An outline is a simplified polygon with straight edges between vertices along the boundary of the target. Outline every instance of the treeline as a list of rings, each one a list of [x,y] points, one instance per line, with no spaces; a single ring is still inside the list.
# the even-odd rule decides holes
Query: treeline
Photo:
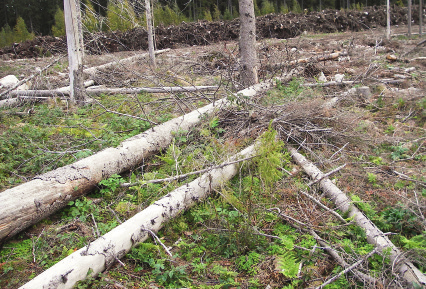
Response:
[[[63,0],[2,0],[6,3],[0,7],[0,47],[8,46],[14,42],[18,42],[32,38],[36,35],[47,35],[60,36],[65,35]],[[139,26],[145,26],[144,0],[81,0],[81,7],[84,30],[89,32],[102,31],[112,31],[119,30],[124,31]],[[239,16],[238,9],[238,0],[217,0],[213,1],[203,0],[159,0],[154,2],[153,12],[155,25],[165,25],[178,24],[184,21],[194,21],[202,19],[210,21],[225,20],[230,20]],[[334,9],[360,9],[364,6],[371,5],[384,5],[386,0],[254,0],[256,16],[272,13],[286,13],[290,12],[299,13],[329,8]],[[392,0],[393,4],[404,6],[403,0]]]

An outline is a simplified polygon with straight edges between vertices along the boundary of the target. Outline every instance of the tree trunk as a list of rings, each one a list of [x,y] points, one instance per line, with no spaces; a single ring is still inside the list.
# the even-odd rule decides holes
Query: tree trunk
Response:
[[[200,116],[211,113],[220,107],[230,105],[226,97],[211,104],[152,128],[143,133],[130,138],[122,142],[118,147],[106,149],[96,154],[80,160],[70,165],[65,166],[39,176],[28,182],[0,193],[1,212],[0,217],[0,242],[15,235],[21,231],[67,205],[69,201],[73,200],[87,193],[96,187],[96,184],[112,175],[126,171],[136,166],[148,157],[162,149],[166,149],[173,139],[172,132],[180,130],[189,130],[201,121]],[[238,92],[237,94],[252,97],[258,92],[270,89],[275,82],[269,81],[248,88]]]
[[[414,282],[425,287],[426,283],[426,276],[417,269],[411,262],[407,260],[389,239],[376,227],[374,223],[369,220],[358,208],[353,205],[351,200],[327,178],[323,178],[323,174],[314,164],[310,162],[294,148],[289,148],[290,153],[297,164],[301,166],[310,177],[314,180],[321,180],[319,183],[322,190],[335,204],[338,209],[343,212],[348,213],[348,216],[354,219],[358,226],[362,227],[365,231],[368,243],[375,245],[381,253],[385,254],[389,251],[389,256],[393,265],[400,273],[401,275],[410,285]]]
[[[83,57],[84,49],[82,31],[80,9],[80,0],[64,0],[64,11],[67,41],[69,65],[70,85],[70,97],[72,102],[81,104],[86,101],[83,83]]]
[[[118,259],[122,258],[133,247],[147,239],[150,231],[155,233],[159,231],[167,221],[177,216],[183,211],[193,206],[196,202],[205,198],[215,188],[228,181],[239,172],[239,164],[232,164],[222,168],[213,170],[205,174],[191,182],[180,187],[168,194],[125,222],[91,243],[87,246],[73,253],[61,261],[45,271],[21,287],[21,289],[50,288],[71,288],[79,281],[84,279],[89,276],[94,277],[109,267]],[[254,144],[233,157],[232,160],[240,159],[250,157],[254,155]]]
[[[95,95],[103,93],[112,94],[132,94],[144,92],[151,93],[163,93],[186,92],[209,91],[218,89],[218,86],[197,86],[181,87],[145,87],[123,88],[102,88],[96,87],[87,89],[85,94],[91,95]],[[14,91],[9,94],[14,97],[19,96],[54,96],[58,95],[62,96],[71,94],[68,86],[63,88],[54,90],[30,90]],[[93,82],[91,79],[89,82],[85,82],[85,86],[89,83]]]
[[[408,11],[407,15],[408,21],[407,23],[408,27],[408,37],[412,37],[411,36],[412,31],[411,30],[412,26],[411,28],[412,14],[412,0],[408,0]]]
[[[390,36],[391,32],[390,27],[390,0],[387,0],[386,3],[386,16],[387,22],[386,39],[389,40],[390,40]]]
[[[151,7],[151,1],[149,0],[145,0],[146,18],[147,24],[148,40],[148,44],[150,63],[152,68],[155,69],[156,67],[155,55],[154,50],[154,44],[153,25]]]
[[[239,0],[240,24],[240,38],[239,42],[241,59],[240,68],[240,77],[243,87],[247,87],[258,83],[258,77],[257,72],[258,60],[256,50],[256,35],[255,18],[253,0]]]
[[[423,37],[422,36],[422,32],[423,18],[423,0],[419,0],[419,38]]]

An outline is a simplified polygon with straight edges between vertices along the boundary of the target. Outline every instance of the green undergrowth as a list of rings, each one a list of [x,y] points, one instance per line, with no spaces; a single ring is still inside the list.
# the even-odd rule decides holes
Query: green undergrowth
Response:
[[[158,239],[151,238],[136,246],[119,262],[105,272],[78,283],[77,288],[104,288],[108,286],[122,286],[130,288],[263,288],[270,283],[273,288],[309,288],[318,286],[344,269],[332,260],[312,234],[312,230],[343,257],[348,264],[355,263],[375,248],[367,242],[365,232],[343,213],[345,224],[301,195],[301,189],[313,195],[324,205],[335,208],[317,186],[307,187],[307,178],[293,162],[277,132],[267,122],[263,127],[263,133],[256,145],[256,157],[238,164],[238,174],[228,182],[213,190],[208,197],[169,222],[157,233]],[[184,183],[192,181],[200,175],[195,174],[178,181],[151,183],[147,181],[185,174],[228,161],[231,156],[255,141],[252,137],[231,140],[225,137],[229,128],[223,124],[219,116],[203,116],[201,124],[189,131],[180,130],[173,132],[174,139],[168,147],[130,171],[109,178],[100,182],[97,189],[86,196],[68,203],[67,207],[4,244],[0,252],[0,288],[15,288],[117,226]],[[1,166],[0,178],[3,189],[33,176],[92,154],[101,149],[119,144],[122,140],[144,131],[151,126],[149,122],[108,113],[95,104],[87,107],[69,109],[60,104],[37,104],[35,114],[26,116],[10,114],[2,117],[0,156]],[[398,168],[395,164],[419,165],[422,160],[420,142],[383,142],[367,151],[349,153],[345,160],[349,160],[359,170],[349,176],[344,174],[331,177],[340,186],[345,181],[348,185],[342,187],[351,197],[353,205],[357,207],[410,256],[416,266],[424,272],[426,253],[425,235],[423,221],[414,203],[407,205],[402,197],[395,201],[388,200],[399,191],[409,198],[415,191],[421,202],[426,193],[418,183],[425,180],[420,178],[394,180],[386,177],[387,167]],[[414,104],[415,109],[403,101],[377,98],[374,104],[362,107],[365,113],[372,113],[381,120],[378,130],[388,137],[400,131],[399,121],[395,117],[392,121],[383,119],[391,111],[400,113],[413,111],[413,122],[418,124],[422,120],[421,102]],[[104,95],[98,99],[106,103],[110,109],[159,122],[166,121],[176,113],[171,107],[153,107],[141,112],[139,104],[119,96],[111,97]],[[285,85],[280,83],[260,101],[268,105],[281,105],[316,96],[321,91],[302,88],[302,79],[296,79]],[[388,252],[371,256],[359,269],[379,279],[394,278]],[[365,285],[350,274],[345,274],[325,288],[360,288]],[[367,134],[371,129],[369,122],[360,123],[357,132]],[[233,98],[237,108],[247,108],[246,99]],[[140,101],[154,101],[153,95],[139,95]],[[172,256],[168,255],[160,242],[167,246]],[[121,183],[134,183],[129,187],[122,187]],[[155,109],[163,109],[157,118]],[[301,222],[296,224],[291,218]],[[356,183],[359,178],[363,184]]]
[[[152,101],[153,97],[147,94],[141,94],[137,96],[138,100],[119,95],[109,96],[103,95],[98,98],[108,109],[125,114],[133,115],[142,119],[133,118],[106,112],[103,108],[96,104],[80,107],[70,108],[58,99],[52,101],[48,104],[29,105],[17,108],[4,110],[0,115],[0,188],[4,189],[29,179],[35,175],[43,173],[64,165],[72,163],[79,159],[89,156],[105,148],[117,146],[123,140],[140,133],[151,127],[150,123],[144,119],[160,123],[167,121],[175,116],[175,112],[169,108],[162,108],[162,112],[159,117],[155,116],[156,105],[146,108],[142,112],[138,102]],[[18,114],[32,109],[32,113],[22,115]]]

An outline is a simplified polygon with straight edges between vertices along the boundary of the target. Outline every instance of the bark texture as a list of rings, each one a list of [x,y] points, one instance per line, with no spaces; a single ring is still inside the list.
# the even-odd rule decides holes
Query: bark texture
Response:
[[[80,9],[80,0],[64,0],[64,10],[68,52],[70,83],[70,97],[72,102],[79,103],[86,101],[83,82],[83,60],[84,48],[82,32]]]
[[[364,229],[367,237],[367,241],[377,247],[379,252],[384,253],[385,249],[390,250],[390,258],[394,268],[399,272],[401,277],[407,281],[410,285],[414,282],[425,287],[426,283],[426,276],[417,269],[411,262],[406,259],[400,251],[381,230],[377,228],[375,224],[366,217],[357,207],[353,206],[351,200],[327,178],[323,178],[323,174],[314,164],[310,162],[294,148],[288,148],[293,158],[305,171],[313,180],[317,180],[322,179],[319,183],[324,192],[335,204],[337,208],[343,212],[347,212],[349,217],[353,218],[359,226]]]
[[[153,232],[158,232],[162,227],[165,222],[173,218],[183,211],[194,205],[198,201],[203,199],[209,194],[211,190],[230,180],[239,170],[239,164],[232,164],[219,169],[215,169],[205,174],[193,181],[180,187],[154,203],[127,221],[96,240],[85,247],[75,252],[39,275],[21,287],[21,289],[54,288],[71,288],[79,281],[88,277],[87,273],[92,270],[90,276],[95,276],[109,267],[118,259],[124,256],[132,247],[145,240],[149,237],[148,229]],[[240,158],[250,157],[254,155],[254,144],[244,150],[238,155],[231,158],[233,160]]]
[[[240,60],[240,74],[241,82],[244,87],[248,87],[257,83],[258,83],[258,77],[257,72],[258,60],[256,50],[256,27],[253,0],[239,0],[240,24],[240,36],[239,43],[241,59]]]
[[[200,121],[200,116],[211,113],[218,108],[229,105],[229,101],[225,98],[197,110],[154,127],[141,134],[135,136],[124,141],[117,148],[109,148],[89,157],[80,160],[72,164],[36,177],[33,180],[0,193],[0,201],[2,213],[0,215],[0,241],[13,236],[33,224],[66,206],[68,202],[81,196],[93,189],[101,180],[130,169],[139,164],[146,158],[163,149],[167,148],[173,139],[172,132],[183,130],[189,130]],[[253,96],[258,92],[268,89],[274,84],[270,81],[243,90],[237,93],[248,97]]]
[[[145,0],[146,18],[147,23],[148,41],[148,46],[150,62],[151,66],[155,69],[156,67],[155,55],[154,50],[154,34],[151,7],[151,1],[149,0]]]

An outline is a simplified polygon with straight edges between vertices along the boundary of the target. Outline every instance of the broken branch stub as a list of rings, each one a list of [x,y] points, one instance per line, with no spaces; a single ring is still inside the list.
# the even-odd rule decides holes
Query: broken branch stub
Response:
[[[215,188],[228,181],[239,172],[239,164],[231,164],[221,168],[215,169],[205,174],[191,182],[180,187],[168,194],[125,222],[80,250],[75,252],[42,273],[24,285],[19,288],[24,289],[49,288],[71,288],[79,281],[84,279],[89,276],[95,276],[109,267],[117,260],[124,256],[131,248],[147,239],[150,231],[157,232],[162,228],[165,222],[173,218],[183,211],[191,207],[198,201],[203,199],[210,193],[211,189]],[[231,160],[236,160],[240,158],[245,158],[253,156],[255,151],[253,144],[231,158]]]
[[[426,276],[422,273],[408,260],[402,255],[400,251],[379,228],[356,207],[352,203],[351,199],[327,178],[323,178],[319,183],[322,190],[335,204],[337,208],[343,212],[347,212],[349,217],[353,218],[358,225],[364,229],[369,243],[375,245],[380,253],[384,253],[389,251],[389,257],[392,263],[392,267],[397,269],[403,279],[404,279],[411,284],[414,282],[425,287],[426,283]],[[288,147],[289,152],[298,165],[300,165],[309,176],[314,180],[322,178],[323,174],[314,164],[309,161],[294,148]]]
[[[0,201],[2,212],[0,216],[0,242],[15,235],[21,231],[67,205],[69,201],[73,200],[85,194],[95,188],[96,184],[112,175],[126,171],[136,166],[148,157],[162,149],[167,148],[173,139],[172,132],[183,130],[188,131],[198,123],[202,115],[213,113],[216,109],[231,103],[225,98],[152,128],[143,133],[130,138],[124,141],[116,148],[108,148],[96,154],[80,160],[72,164],[57,169],[37,177],[28,182],[0,193]],[[269,81],[247,88],[237,93],[249,97],[272,86],[274,81]]]

